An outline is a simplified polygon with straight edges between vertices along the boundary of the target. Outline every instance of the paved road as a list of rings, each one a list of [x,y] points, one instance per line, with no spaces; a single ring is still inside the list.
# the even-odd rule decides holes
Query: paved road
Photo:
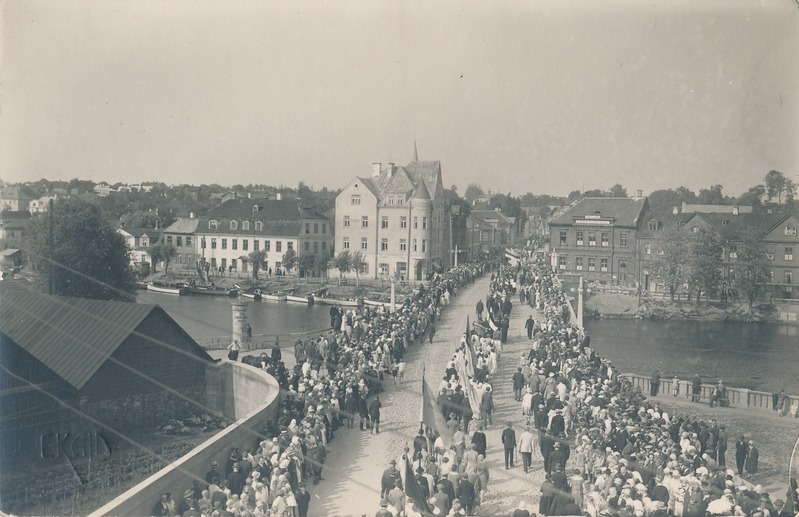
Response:
[[[401,385],[394,386],[389,376],[386,389],[380,397],[383,404],[380,434],[370,435],[368,431],[360,431],[357,426],[353,429],[339,429],[333,442],[322,474],[325,479],[319,486],[311,487],[312,497],[309,516],[372,516],[380,507],[380,479],[391,458],[399,459],[406,443],[410,445],[419,428],[421,401],[421,389],[422,369],[426,365],[427,379],[434,389],[465,328],[467,315],[472,315],[478,299],[486,297],[489,281],[486,276],[471,284],[465,286],[444,310],[441,318],[436,324],[437,331],[432,344],[414,345],[406,356],[407,368],[405,379]]]

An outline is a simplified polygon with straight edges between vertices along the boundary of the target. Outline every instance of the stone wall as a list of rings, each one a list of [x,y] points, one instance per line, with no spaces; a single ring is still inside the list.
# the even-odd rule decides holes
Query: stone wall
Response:
[[[235,422],[184,456],[90,514],[97,517],[108,515],[149,515],[162,493],[181,494],[197,480],[204,482],[204,476],[214,459],[222,464],[228,459],[230,447],[247,447],[266,437],[261,437],[259,433],[264,426],[275,418],[279,402],[279,385],[274,378],[259,369],[239,363],[224,360],[219,363],[209,365],[206,372],[207,394],[206,399],[209,406],[231,418],[236,418]]]

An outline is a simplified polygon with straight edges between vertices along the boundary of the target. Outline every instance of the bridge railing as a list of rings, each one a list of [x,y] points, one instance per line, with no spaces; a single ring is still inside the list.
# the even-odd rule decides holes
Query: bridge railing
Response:
[[[254,334],[249,345],[241,351],[253,350],[273,347],[275,343],[279,343],[280,348],[288,348],[293,346],[297,339],[303,338],[315,338],[332,329],[329,327],[303,332],[297,332],[274,334]],[[227,349],[231,342],[231,335],[225,336],[208,336],[196,339],[197,343],[205,350],[222,350]]]

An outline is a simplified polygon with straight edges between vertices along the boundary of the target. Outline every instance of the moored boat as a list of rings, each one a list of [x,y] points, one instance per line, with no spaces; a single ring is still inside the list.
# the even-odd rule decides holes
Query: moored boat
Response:
[[[181,295],[185,294],[185,288],[181,287],[176,287],[160,286],[149,283],[147,285],[147,290],[150,291],[162,294]]]

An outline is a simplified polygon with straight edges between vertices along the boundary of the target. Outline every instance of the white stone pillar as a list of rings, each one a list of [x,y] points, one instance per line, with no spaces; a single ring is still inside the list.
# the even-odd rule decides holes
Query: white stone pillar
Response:
[[[232,343],[238,342],[241,349],[246,350],[251,349],[252,341],[251,336],[251,332],[247,316],[248,302],[237,299],[231,302],[232,312]]]

